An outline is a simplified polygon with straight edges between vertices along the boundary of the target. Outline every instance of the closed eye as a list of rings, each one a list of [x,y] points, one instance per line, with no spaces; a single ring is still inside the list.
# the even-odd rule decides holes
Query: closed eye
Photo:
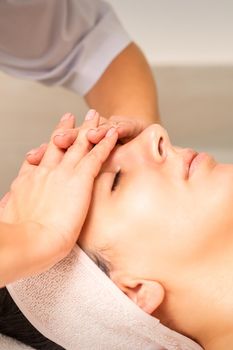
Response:
[[[115,190],[117,187],[119,183],[121,175],[121,170],[119,170],[116,174],[114,178],[114,180],[112,186],[111,191],[115,191]]]

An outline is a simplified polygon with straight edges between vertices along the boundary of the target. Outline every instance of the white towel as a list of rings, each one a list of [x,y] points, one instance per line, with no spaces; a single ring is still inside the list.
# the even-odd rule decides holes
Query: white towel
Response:
[[[157,319],[145,313],[124,294],[94,263],[76,244],[71,254],[48,271],[33,277],[21,280],[6,287],[20,309],[32,324],[36,328],[46,337],[68,350],[133,350],[202,350],[200,346],[188,338],[163,326]]]

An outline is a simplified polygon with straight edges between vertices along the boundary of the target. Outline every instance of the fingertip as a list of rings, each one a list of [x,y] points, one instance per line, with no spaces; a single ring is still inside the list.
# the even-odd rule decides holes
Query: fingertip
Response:
[[[10,196],[10,192],[8,192],[1,198],[0,203],[0,208],[2,208],[3,209],[6,205]]]
[[[26,158],[28,162],[32,165],[39,165],[40,161],[37,156],[27,156]]]
[[[34,149],[33,149],[26,154],[26,158],[28,162],[32,165],[38,165],[40,162],[43,156],[44,155],[47,148],[47,144],[46,143],[42,143],[38,148]]]
[[[107,132],[105,136],[106,138],[115,136],[117,133],[117,129],[115,127],[111,127]]]
[[[107,130],[103,129],[99,129],[95,128],[97,129],[92,129],[88,130],[87,135],[88,140],[92,142],[93,143],[97,143],[101,141],[106,134]]]
[[[69,112],[67,113],[65,113],[61,118],[56,129],[63,128],[73,128],[75,125],[75,118],[73,114]]]
[[[74,120],[74,115],[72,113],[68,112],[66,113],[61,117],[60,121],[63,122],[70,120]]]
[[[48,145],[47,143],[43,143],[39,146],[39,150],[46,152],[44,151],[47,149]]]
[[[88,121],[93,120],[96,114],[97,113],[95,109],[90,109],[87,113],[85,117],[85,121]]]
[[[64,133],[58,134],[53,137],[53,141],[55,145],[59,148],[64,149],[66,149],[72,145],[75,140],[77,136],[78,135],[73,133],[67,132],[69,133]]]
[[[28,153],[26,156],[27,161],[32,165],[38,165],[40,162],[43,156],[44,152],[40,152],[38,149],[38,152],[34,153]]]

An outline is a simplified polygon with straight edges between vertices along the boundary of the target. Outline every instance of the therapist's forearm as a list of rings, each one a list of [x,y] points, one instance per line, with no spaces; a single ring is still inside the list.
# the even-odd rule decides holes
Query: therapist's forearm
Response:
[[[143,54],[136,44],[131,43],[115,58],[95,85],[87,94],[85,97],[86,101],[91,108],[95,108],[101,115],[107,118],[113,115],[121,115],[129,117],[143,119],[147,124],[156,123],[160,123],[156,87],[151,70]]]

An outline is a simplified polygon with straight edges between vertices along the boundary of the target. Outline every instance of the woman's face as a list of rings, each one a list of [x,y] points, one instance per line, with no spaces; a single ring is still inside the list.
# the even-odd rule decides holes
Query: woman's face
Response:
[[[92,204],[79,241],[82,248],[88,252],[99,252],[111,263],[110,276],[120,287],[125,277],[149,279],[153,277],[162,280],[172,273],[179,279],[178,269],[188,269],[192,265],[201,263],[222,249],[222,243],[228,236],[233,227],[233,218],[231,214],[233,206],[233,166],[228,164],[218,164],[210,155],[204,154],[192,164],[193,172],[189,174],[189,164],[195,153],[191,149],[172,146],[166,131],[160,125],[154,124],[147,128],[133,140],[123,145],[118,145],[103,166],[101,172],[95,182]]]

